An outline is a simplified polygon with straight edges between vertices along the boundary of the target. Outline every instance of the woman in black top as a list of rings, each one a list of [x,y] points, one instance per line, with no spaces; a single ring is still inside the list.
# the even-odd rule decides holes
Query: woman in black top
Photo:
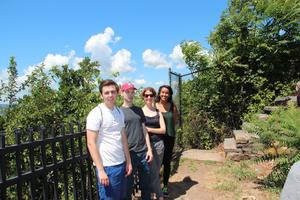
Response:
[[[141,94],[144,100],[145,105],[142,109],[144,113],[146,120],[145,124],[147,130],[149,134],[153,152],[153,159],[150,165],[151,181],[152,190],[156,195],[157,199],[163,200],[163,194],[162,189],[160,185],[160,181],[159,174],[163,158],[164,148],[163,136],[166,130],[165,125],[164,119],[162,115],[154,106],[154,100],[156,93],[154,89],[150,87],[148,87],[143,90]]]

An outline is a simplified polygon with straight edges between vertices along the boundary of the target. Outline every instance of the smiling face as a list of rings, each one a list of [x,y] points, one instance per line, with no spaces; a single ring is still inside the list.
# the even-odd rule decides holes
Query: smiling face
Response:
[[[160,92],[159,94],[161,102],[162,101],[167,102],[170,96],[170,92],[168,88],[163,87]]]
[[[148,90],[146,90],[143,95],[144,100],[145,104],[150,105],[154,104],[153,103],[154,98],[155,96],[152,91]]]

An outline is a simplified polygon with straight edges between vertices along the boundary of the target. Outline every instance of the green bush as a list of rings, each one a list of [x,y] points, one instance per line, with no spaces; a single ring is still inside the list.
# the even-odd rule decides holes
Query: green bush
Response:
[[[266,186],[275,187],[281,187],[283,186],[289,170],[293,163],[300,160],[300,109],[291,105],[288,107],[283,107],[279,109],[270,115],[268,119],[264,121],[258,119],[257,115],[253,114],[250,118],[250,122],[252,125],[245,128],[250,132],[258,134],[260,137],[260,142],[263,143],[266,149],[272,149],[275,151],[266,151],[267,154],[272,154],[271,158],[278,157],[276,160],[276,165],[271,173],[265,178],[264,182]],[[270,157],[271,156],[266,156],[265,159]]]

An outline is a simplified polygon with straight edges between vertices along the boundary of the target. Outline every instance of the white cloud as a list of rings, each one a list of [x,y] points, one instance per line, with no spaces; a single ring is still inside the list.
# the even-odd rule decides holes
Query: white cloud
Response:
[[[120,85],[127,82],[132,82],[131,79],[131,78],[123,76],[119,76],[113,79]]]
[[[166,57],[166,56],[158,51],[149,49],[148,49],[144,51],[142,57],[143,57],[143,61],[145,66],[152,66],[156,68],[167,68],[171,67],[171,64],[167,62]]]
[[[130,72],[135,71],[135,68],[131,66],[130,67],[131,59],[131,54],[128,50],[124,49],[123,49],[119,51],[112,57],[112,64],[111,71],[114,72]]]
[[[8,76],[7,69],[2,69],[1,73],[0,74],[0,80],[4,81],[5,82],[7,80]]]
[[[76,57],[72,60],[71,65],[75,70],[78,70],[80,68],[79,63],[83,61],[83,58],[79,57]]]
[[[176,45],[173,49],[172,53],[168,56],[170,57],[177,68],[183,68],[187,66],[183,58],[183,55],[182,50],[180,46],[181,45]]]
[[[99,61],[101,67],[104,71],[113,72],[128,72],[135,71],[135,68],[130,65],[132,63],[131,58],[131,52],[125,49],[120,49],[117,53],[113,55],[113,51],[109,45],[111,43],[116,43],[120,41],[121,37],[118,36],[114,37],[115,34],[112,28],[108,27],[103,31],[105,32],[101,33],[91,36],[87,41],[85,45],[85,50],[87,53],[91,53],[91,59]]]
[[[144,79],[137,79],[133,82],[138,85],[143,85],[147,83],[148,82]]]
[[[105,33],[100,33],[96,35],[91,36],[86,43],[84,48],[87,53],[91,53],[91,57],[94,61],[95,60],[99,61],[102,67],[108,68],[110,67],[112,50],[109,46],[108,44],[113,41],[112,37],[114,36],[114,31],[109,27],[107,27],[104,32]]]
[[[158,81],[154,83],[154,84],[158,86],[163,85],[166,83],[163,81]]]
[[[58,66],[64,65],[69,63],[69,58],[68,56],[64,56],[59,54],[48,54],[44,60],[43,62],[45,66],[46,69],[50,69],[53,66],[59,65]]]
[[[45,69],[48,70],[53,66],[60,66],[68,64],[70,68],[72,68],[76,70],[79,69],[79,62],[80,62],[84,59],[81,57],[76,57],[76,52],[73,50],[71,50],[68,54],[67,56],[62,55],[58,54],[48,54],[45,58],[43,62],[41,62],[45,65]],[[41,63],[40,64],[37,65],[40,65]]]

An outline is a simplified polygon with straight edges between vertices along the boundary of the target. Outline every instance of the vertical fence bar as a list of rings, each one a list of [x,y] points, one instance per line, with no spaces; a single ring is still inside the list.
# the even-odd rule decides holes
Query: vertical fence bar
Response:
[[[17,129],[14,131],[15,135],[15,156],[17,179],[16,184],[17,192],[16,190],[17,199],[22,199],[24,183],[29,183],[30,191],[30,197],[32,200],[39,199],[62,199],[69,200],[68,179],[68,173],[72,172],[73,178],[73,195],[74,199],[95,199],[98,194],[94,192],[93,184],[94,178],[91,159],[87,149],[86,154],[82,151],[84,147],[83,140],[84,135],[80,123],[78,123],[78,134],[74,132],[74,126],[70,124],[70,134],[66,135],[65,125],[61,125],[62,138],[58,138],[54,129],[51,129],[51,139],[47,139],[46,134],[46,130],[44,127],[40,127],[39,134],[40,132],[40,140],[35,142],[33,129],[28,129],[29,139],[29,145],[25,144],[23,146],[21,139],[22,130]],[[5,133],[3,130],[0,134],[0,200],[7,200],[7,187],[6,180],[7,174],[6,170],[7,164],[6,156],[3,150],[5,148]],[[46,155],[48,141],[50,141],[49,145],[52,151],[51,159],[54,166],[58,165],[57,154],[62,153],[63,161],[59,163],[62,167],[53,171],[53,178],[51,177],[49,183],[47,177],[49,177],[48,172],[50,165],[47,165],[47,153]],[[29,154],[29,166],[30,170],[26,173],[26,179],[24,179],[23,174],[24,167],[22,163],[23,148],[28,148]],[[59,191],[58,187],[60,171],[61,170],[63,174],[63,191]],[[69,160],[67,150],[67,141],[70,142],[71,163]],[[35,155],[35,150],[37,147],[41,154],[40,160],[36,160]],[[78,175],[80,171],[80,181],[76,174],[77,164],[80,164],[80,168],[77,174]],[[36,162],[40,162],[41,160],[42,167],[37,170]],[[61,146],[61,152],[57,152],[57,143],[58,141]],[[76,152],[79,152],[80,158],[77,163],[77,157]],[[38,170],[41,175],[36,178],[35,174]],[[41,180],[41,185],[37,185],[39,181],[37,180]],[[52,193],[52,186],[54,183],[53,194]],[[78,146],[75,145],[78,138]],[[55,138],[61,139],[63,140],[55,140]],[[67,171],[70,167],[71,171]],[[66,198],[62,198],[64,194]],[[77,147],[80,149],[77,151]],[[51,185],[49,184],[51,180]]]
[[[34,143],[33,134],[33,129],[31,128],[29,128],[29,143],[30,141],[29,150],[29,159],[30,169],[31,173],[35,172],[34,155],[34,150],[33,141]],[[30,193],[31,199],[35,199],[37,198],[36,195],[36,179],[31,179],[29,180],[30,188]]]
[[[179,106],[178,104],[179,108],[179,124],[181,128],[182,126],[182,109],[183,111],[182,106],[182,77],[180,74],[179,79],[179,88],[178,86],[179,90]]]
[[[17,198],[20,200],[22,199],[22,182],[20,182],[21,178],[21,162],[20,149],[19,149],[17,150],[16,151],[16,170],[18,179],[17,184]],[[15,132],[15,143],[19,148],[20,143],[21,143],[20,139],[21,131],[18,129],[16,129]]]
[[[77,196],[76,178],[76,174],[75,170],[76,166],[75,154],[74,147],[74,128],[72,123],[69,123],[69,127],[70,133],[72,136],[69,138],[71,151],[71,160],[72,162],[71,167],[73,178],[72,176],[73,191],[74,199],[78,199]]]
[[[52,158],[52,163],[55,165],[53,166],[57,165],[57,157],[56,144],[56,140],[55,142],[56,134],[55,129],[53,126],[51,129],[51,137],[54,139],[52,143],[51,141]],[[57,170],[54,170],[53,173],[53,199],[56,200],[58,199],[58,174]]]
[[[6,200],[7,197],[6,192],[6,185],[5,187],[6,179],[6,164],[5,153],[2,153],[1,150],[5,148],[5,133],[6,132],[2,131],[0,133],[0,164],[1,162],[0,169],[0,184],[4,184],[2,185],[4,186],[0,187],[0,199],[2,200]]]
[[[88,177],[87,175],[88,183],[88,196],[90,200],[94,199],[93,194],[93,184],[92,169],[92,163],[88,149],[87,144],[86,146],[87,150],[87,154],[88,154],[86,158],[87,165],[88,171]]]
[[[41,152],[42,164],[43,172],[44,172],[42,177],[43,189],[43,199],[46,200],[48,199],[48,186],[47,181],[46,164],[47,166],[46,159],[46,153],[45,144],[46,134],[46,130],[44,126],[42,126],[40,127],[41,141],[42,139],[41,146]]]
[[[63,160],[63,172],[64,182],[63,180],[64,184],[64,190],[65,200],[68,200],[68,181],[67,177],[66,160],[67,160],[66,145],[65,140],[62,140],[61,145],[62,154]],[[65,131],[65,127],[62,123],[61,127],[61,131],[62,135],[65,139],[66,136]]]
[[[82,137],[84,136],[81,135],[82,131],[80,122],[77,123],[78,131],[78,132],[80,135],[78,138],[78,143],[80,159],[79,161],[80,179],[81,181],[80,182],[82,198],[85,199],[86,199],[86,190],[84,186],[85,186],[85,182],[84,173],[85,175],[84,171],[83,162],[84,159],[83,158],[82,141]]]

